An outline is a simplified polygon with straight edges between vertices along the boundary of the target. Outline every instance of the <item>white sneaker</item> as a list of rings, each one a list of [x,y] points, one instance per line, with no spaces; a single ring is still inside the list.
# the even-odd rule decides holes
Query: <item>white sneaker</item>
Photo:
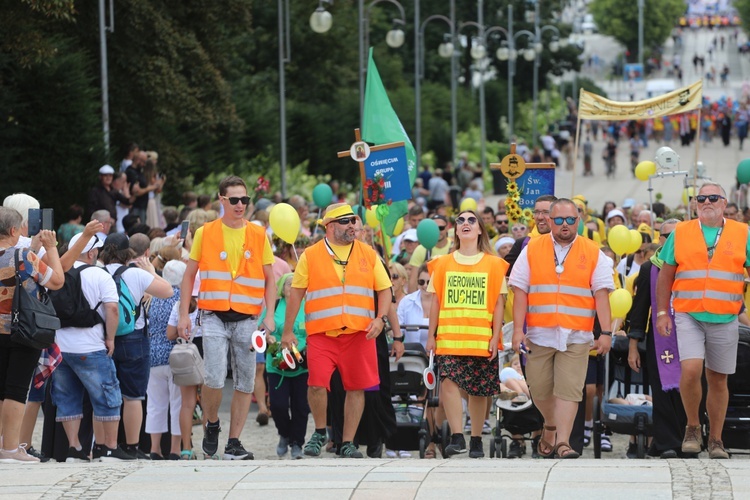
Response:
[[[393,450],[387,449],[386,449],[385,453],[387,458],[397,458],[397,452]]]
[[[399,458],[411,458],[412,456],[410,452],[405,450],[399,450],[398,454],[399,456]]]
[[[40,459],[26,453],[26,443],[20,445],[15,451],[11,451],[0,449],[0,463],[18,463],[22,464],[39,463]]]

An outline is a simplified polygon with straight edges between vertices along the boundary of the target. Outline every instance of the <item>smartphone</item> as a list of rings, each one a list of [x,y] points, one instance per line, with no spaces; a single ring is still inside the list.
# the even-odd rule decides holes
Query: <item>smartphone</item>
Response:
[[[54,209],[32,209],[34,208],[28,210],[28,235],[33,236],[37,234],[42,230],[54,230]]]
[[[189,222],[188,220],[184,220],[181,224],[180,237],[183,241],[186,237],[188,233],[189,226]]]

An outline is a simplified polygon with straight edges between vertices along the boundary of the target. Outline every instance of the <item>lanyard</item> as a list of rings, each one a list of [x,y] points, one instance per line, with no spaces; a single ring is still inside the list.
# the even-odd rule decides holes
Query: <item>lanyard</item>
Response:
[[[713,243],[711,246],[707,246],[708,257],[709,261],[712,259],[713,255],[723,231],[724,223],[724,219],[722,219],[722,224],[717,233]],[[699,224],[702,232],[702,224],[699,220]],[[704,241],[705,243],[705,238]]]
[[[553,251],[555,266],[555,272],[559,275],[564,272],[564,263],[568,256],[572,247],[575,242],[575,239],[569,246],[561,262],[558,261],[557,252],[555,248],[556,243],[553,238]]]
[[[326,238],[324,241],[327,250],[333,259],[334,263],[343,266],[343,272],[341,281],[343,285],[345,281],[346,269],[347,264],[348,266],[349,259],[353,251],[354,243],[350,246],[348,256],[347,254],[346,260],[340,260],[337,255],[332,248]]]

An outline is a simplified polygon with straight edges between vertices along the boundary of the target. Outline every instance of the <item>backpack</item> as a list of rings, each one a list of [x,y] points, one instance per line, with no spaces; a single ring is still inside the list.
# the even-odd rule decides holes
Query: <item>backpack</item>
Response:
[[[63,328],[71,327],[80,328],[90,328],[104,321],[97,311],[102,302],[100,301],[95,307],[91,307],[82,290],[81,273],[84,269],[97,266],[87,265],[83,265],[79,267],[73,267],[65,273],[65,279],[63,287],[58,290],[50,290],[48,293]]]
[[[118,300],[119,318],[116,336],[122,336],[132,333],[135,329],[135,325],[140,313],[140,308],[141,304],[136,302],[126,282],[123,280],[122,275],[129,267],[122,265],[112,275],[116,285],[118,296]]]
[[[193,342],[186,342],[183,338],[178,338],[177,342],[173,347],[169,357],[169,364],[173,377],[174,384],[178,386],[190,386],[203,384],[206,377],[204,361],[200,355],[198,348]]]

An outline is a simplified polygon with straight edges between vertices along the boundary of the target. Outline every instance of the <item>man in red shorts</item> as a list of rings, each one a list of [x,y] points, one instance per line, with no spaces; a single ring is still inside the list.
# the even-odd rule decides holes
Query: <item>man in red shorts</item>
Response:
[[[318,457],[327,440],[326,430],[327,392],[333,371],[338,368],[346,391],[341,456],[348,458],[363,458],[353,441],[364,407],[364,390],[379,386],[375,339],[384,328],[384,321],[391,301],[390,278],[373,249],[356,240],[356,224],[358,219],[348,204],[339,203],[328,206],[321,224],[326,228],[326,237],[305,251],[300,257],[296,268],[288,301],[281,344],[284,349],[296,342],[292,329],[303,298],[305,298],[305,319],[307,335],[309,380],[308,399],[316,429],[304,449],[305,455]],[[375,317],[375,295],[377,291],[377,309],[379,316]]]

